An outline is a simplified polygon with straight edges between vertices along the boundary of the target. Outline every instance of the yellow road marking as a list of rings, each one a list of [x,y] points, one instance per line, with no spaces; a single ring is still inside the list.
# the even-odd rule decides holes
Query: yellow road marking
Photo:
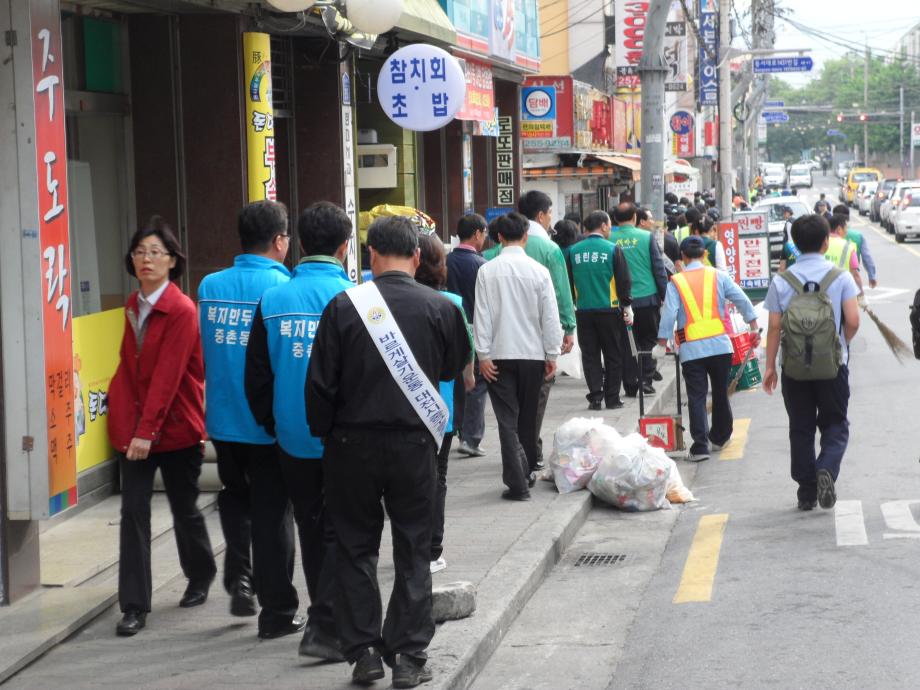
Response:
[[[674,604],[693,602],[711,602],[714,577],[717,570],[719,557],[728,514],[712,514],[701,518],[686,561],[679,587],[673,600]]]
[[[870,229],[886,241],[920,258],[920,251],[912,247],[902,243],[901,244],[897,243],[893,236],[888,234],[884,229],[879,229],[873,224],[861,218],[859,223],[851,223],[861,229]]]
[[[719,453],[719,461],[732,461],[742,459],[748,438],[748,434],[751,421],[751,418],[735,419],[732,438],[728,446]]]

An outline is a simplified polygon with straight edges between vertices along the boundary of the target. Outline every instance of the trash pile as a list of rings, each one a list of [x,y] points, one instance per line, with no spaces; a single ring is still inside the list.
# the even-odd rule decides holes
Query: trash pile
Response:
[[[550,459],[550,467],[558,492],[565,493],[586,489],[599,499],[619,509],[630,512],[666,509],[673,503],[685,503],[696,500],[684,484],[676,464],[662,449],[651,446],[645,438],[637,433],[621,436],[614,427],[605,424],[601,418],[573,418],[560,426],[555,433],[553,454]]]

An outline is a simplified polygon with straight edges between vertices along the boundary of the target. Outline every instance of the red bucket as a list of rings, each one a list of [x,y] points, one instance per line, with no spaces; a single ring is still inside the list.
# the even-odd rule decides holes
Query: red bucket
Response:
[[[733,348],[732,366],[736,366],[744,362],[751,348],[752,335],[749,331],[744,333],[736,334],[730,336]]]

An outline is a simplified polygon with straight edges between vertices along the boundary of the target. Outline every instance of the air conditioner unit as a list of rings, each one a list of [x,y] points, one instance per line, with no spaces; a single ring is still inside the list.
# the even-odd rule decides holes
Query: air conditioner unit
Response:
[[[397,148],[389,144],[359,144],[357,148],[358,156],[358,185],[360,189],[384,189],[397,187]]]

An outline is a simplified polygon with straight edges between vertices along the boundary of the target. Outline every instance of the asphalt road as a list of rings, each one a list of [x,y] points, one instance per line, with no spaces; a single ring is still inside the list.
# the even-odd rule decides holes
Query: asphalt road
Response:
[[[790,479],[787,421],[780,394],[769,397],[760,390],[736,394],[733,402],[737,425],[733,452],[681,471],[700,501],[677,511],[645,515],[624,515],[598,507],[564,560],[529,603],[474,686],[478,690],[556,688],[664,689],[671,688],[833,688],[876,689],[920,687],[916,645],[920,637],[920,478],[917,413],[918,362],[897,363],[871,320],[864,316],[851,355],[850,443],[837,485],[838,503],[834,510],[796,511],[795,483]],[[920,282],[920,244],[901,244],[853,210],[851,223],[868,238],[879,269],[879,288],[867,292],[871,308],[909,344],[908,306]],[[592,550],[625,554],[627,561],[604,569],[573,568],[577,553]],[[822,190],[836,204],[837,180],[819,177],[816,187],[798,194],[811,207]]]

